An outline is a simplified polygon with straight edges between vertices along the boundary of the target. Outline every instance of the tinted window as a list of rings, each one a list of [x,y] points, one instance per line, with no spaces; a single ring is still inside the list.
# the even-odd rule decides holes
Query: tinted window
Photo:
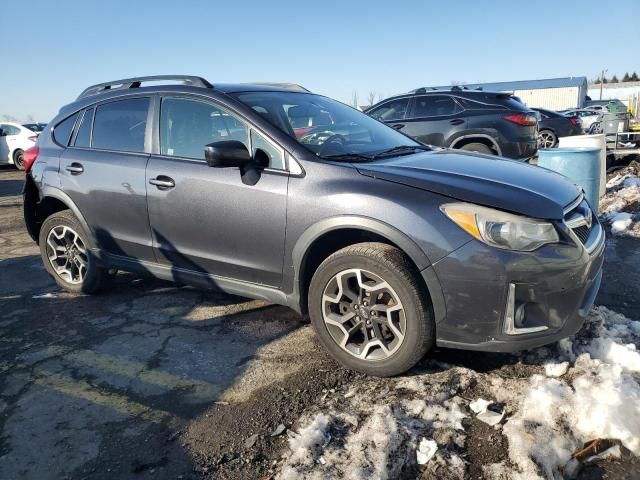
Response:
[[[5,124],[0,126],[0,127],[7,136],[16,135],[20,134],[21,130],[17,127],[11,125],[7,125]]]
[[[282,150],[276,147],[268,141],[258,132],[252,129],[251,132],[252,154],[255,156],[256,149],[261,149],[268,155],[269,159],[268,167],[282,170],[285,168],[284,161],[284,156]]]
[[[74,145],[80,147],[90,147],[91,130],[93,119],[93,115],[94,109],[92,108],[85,111],[82,121],[75,140]]]
[[[209,103],[193,100],[177,98],[164,98],[161,107],[160,132],[161,154],[166,155],[200,159],[204,159],[204,149],[207,144],[225,140],[237,140],[243,142],[248,149],[248,128],[243,122],[229,112]]]
[[[390,101],[367,113],[371,116],[382,121],[391,121],[404,119],[408,109],[409,99],[407,98]]]
[[[144,144],[147,116],[150,102],[148,98],[136,98],[112,102],[98,106],[96,111],[93,130],[92,143],[92,148],[131,152],[144,152]]]
[[[456,113],[461,110],[451,96],[443,95],[430,95],[428,96],[416,97],[412,116],[417,118],[424,117],[451,115]]]
[[[404,135],[357,110],[339,102],[317,95],[295,92],[242,92],[234,95],[239,100],[251,108],[259,115],[313,153],[322,158],[343,161],[366,161],[372,159],[370,155],[405,146],[419,148],[420,145]]]
[[[53,133],[54,139],[59,145],[67,146],[69,142],[73,128],[78,117],[80,113],[76,113],[56,125]]]

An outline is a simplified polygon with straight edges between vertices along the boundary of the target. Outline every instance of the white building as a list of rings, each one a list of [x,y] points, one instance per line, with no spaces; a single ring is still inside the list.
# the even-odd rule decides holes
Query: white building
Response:
[[[475,89],[480,88],[485,91],[493,91],[509,93],[519,97],[527,106],[555,110],[563,110],[573,108],[582,108],[587,94],[587,77],[567,77],[550,79],[504,82],[469,84],[461,85],[461,88]],[[448,87],[435,87],[439,89],[452,88]]]

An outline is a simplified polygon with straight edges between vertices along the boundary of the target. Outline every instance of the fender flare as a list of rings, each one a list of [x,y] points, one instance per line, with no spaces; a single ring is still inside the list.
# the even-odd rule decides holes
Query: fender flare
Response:
[[[390,225],[372,218],[350,215],[341,215],[327,218],[307,228],[297,240],[292,250],[291,265],[293,272],[290,272],[293,283],[288,290],[292,292],[288,297],[290,306],[298,311],[302,310],[301,288],[300,290],[302,266],[306,260],[310,246],[323,235],[332,231],[342,229],[361,229],[382,236],[399,247],[414,263],[426,284],[428,290],[431,297],[437,320],[444,316],[444,299],[441,284],[434,275],[425,275],[425,272],[431,272],[431,261],[418,245],[406,234]]]
[[[78,220],[87,234],[87,242],[92,250],[97,248],[97,244],[94,231],[89,225],[77,206],[73,201],[66,193],[59,189],[51,186],[47,186],[43,188],[40,201],[46,197],[52,197],[62,202],[71,210]]]

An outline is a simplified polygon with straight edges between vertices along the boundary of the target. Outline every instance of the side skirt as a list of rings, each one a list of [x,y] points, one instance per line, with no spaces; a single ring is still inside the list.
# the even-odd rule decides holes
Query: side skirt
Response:
[[[110,268],[115,268],[125,271],[150,275],[156,278],[178,283],[191,285],[199,288],[218,291],[250,298],[264,300],[272,303],[287,306],[299,312],[299,307],[294,300],[294,295],[288,295],[276,288],[229,278],[216,276],[202,272],[195,271],[173,266],[160,264],[111,254],[92,249],[94,256],[98,258],[101,264]]]

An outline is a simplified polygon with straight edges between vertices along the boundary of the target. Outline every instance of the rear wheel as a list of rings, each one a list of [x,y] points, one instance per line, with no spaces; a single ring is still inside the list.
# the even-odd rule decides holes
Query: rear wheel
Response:
[[[20,149],[18,149],[14,151],[13,156],[13,162],[15,167],[19,170],[24,170],[24,151]]]
[[[419,282],[418,273],[404,254],[395,247],[379,243],[361,243],[341,249],[330,256],[319,266],[312,280],[309,290],[309,312],[312,324],[322,343],[337,360],[348,367],[369,374],[379,376],[389,376],[401,374],[416,364],[435,342],[435,328],[427,293]]]
[[[482,143],[468,143],[459,148],[462,150],[476,152],[480,153],[489,154],[489,155],[494,154],[490,147]]]
[[[553,148],[557,145],[558,141],[557,137],[553,131],[549,130],[541,130],[538,134],[538,147],[542,149]]]
[[[98,265],[88,246],[86,233],[77,219],[70,210],[63,210],[48,217],[43,224],[40,232],[39,243],[42,258],[46,269],[52,276],[58,285],[68,291],[75,293],[92,293],[99,290],[107,275],[106,271]]]

